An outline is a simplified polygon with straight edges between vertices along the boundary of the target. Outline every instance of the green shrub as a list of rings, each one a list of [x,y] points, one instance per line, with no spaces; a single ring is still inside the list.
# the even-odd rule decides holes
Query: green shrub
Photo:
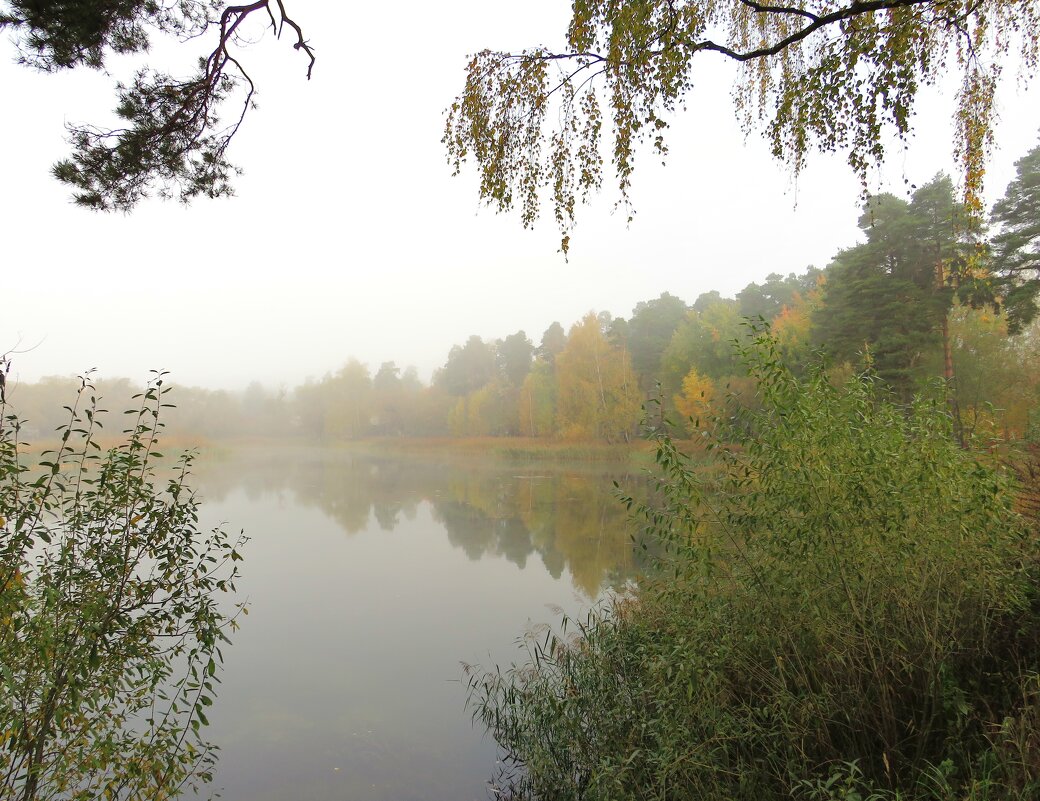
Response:
[[[617,600],[579,625],[565,619],[562,631],[528,643],[531,662],[505,671],[469,671],[470,703],[505,752],[503,783],[516,797],[554,799],[675,799],[768,801],[772,799],[943,799],[1034,799],[1040,796],[1040,720],[1036,677],[1040,640],[1036,539],[1013,510],[1014,488],[1007,476],[955,445],[943,403],[923,398],[907,408],[893,404],[871,374],[859,375],[836,388],[819,368],[798,379],[783,367],[767,330],[743,354],[758,385],[761,407],[741,409],[706,432],[716,469],[697,468],[664,430],[655,432],[661,503],[650,508],[628,500],[650,537],[669,541],[670,555],[632,597]]]
[[[47,799],[164,799],[209,780],[216,752],[201,736],[217,682],[225,631],[234,622],[221,602],[233,590],[242,539],[230,539],[222,530],[199,531],[196,501],[185,483],[192,458],[185,455],[160,485],[155,472],[160,413],[166,391],[160,373],[141,396],[123,445],[104,454],[95,441],[102,419],[91,384],[84,380],[76,403],[67,408],[70,422],[59,430],[61,445],[31,466],[19,434],[21,423],[5,404],[0,409],[0,773],[0,797],[20,801]]]

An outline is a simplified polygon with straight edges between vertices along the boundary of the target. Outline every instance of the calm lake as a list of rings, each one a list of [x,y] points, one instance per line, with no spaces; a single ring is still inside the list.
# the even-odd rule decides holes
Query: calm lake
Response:
[[[645,478],[603,469],[567,469],[544,465],[367,456],[342,449],[252,449],[205,457],[197,464],[193,483],[202,498],[202,525],[244,529],[249,537],[239,590],[251,606],[225,655],[225,669],[208,736],[222,749],[213,788],[227,801],[373,799],[454,801],[489,798],[488,783],[495,773],[496,748],[466,711],[461,662],[504,666],[523,657],[516,640],[536,625],[556,621],[559,609],[580,614],[611,587],[622,587],[638,573],[627,512],[612,494],[614,479],[629,487],[645,484]]]

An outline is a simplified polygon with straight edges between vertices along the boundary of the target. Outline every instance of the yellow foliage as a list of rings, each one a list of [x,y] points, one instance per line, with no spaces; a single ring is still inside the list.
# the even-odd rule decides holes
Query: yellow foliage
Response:
[[[596,314],[590,313],[570,329],[566,348],[557,356],[557,427],[565,439],[604,439],[609,442],[617,441],[635,429],[638,423],[641,397],[636,386],[628,352],[610,343],[602,333]]]
[[[802,362],[807,356],[811,338],[813,312],[817,309],[821,301],[822,292],[819,286],[804,294],[795,292],[790,305],[785,305],[771,323],[772,330],[785,356],[796,362]]]
[[[950,314],[950,332],[956,375],[955,388],[959,423],[965,435],[985,439],[1018,439],[1024,436],[1029,423],[1030,415],[1040,400],[1040,351],[1036,346],[1038,329],[1034,327],[1016,336],[1009,336],[1005,316],[955,305]]]
[[[681,393],[674,396],[673,400],[676,408],[684,419],[702,420],[710,415],[717,391],[714,382],[709,378],[698,373],[695,369],[691,369],[683,379]]]

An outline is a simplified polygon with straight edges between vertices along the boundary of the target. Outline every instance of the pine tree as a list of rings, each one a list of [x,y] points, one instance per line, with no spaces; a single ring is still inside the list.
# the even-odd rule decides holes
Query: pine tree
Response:
[[[993,251],[992,268],[994,288],[1003,301],[1007,316],[1009,332],[1016,333],[1035,318],[1038,311],[1037,296],[1040,291],[1040,144],[1016,162],[1017,175],[1007,188],[1004,196],[994,207],[991,218],[994,225],[999,226],[999,233],[992,239]]]

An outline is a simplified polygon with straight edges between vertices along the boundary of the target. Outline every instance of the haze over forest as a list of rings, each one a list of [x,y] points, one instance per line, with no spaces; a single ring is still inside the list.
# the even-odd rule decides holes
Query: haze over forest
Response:
[[[939,378],[953,378],[953,407],[962,436],[1020,438],[1039,422],[1035,412],[1040,392],[1040,329],[1033,319],[1031,295],[1019,306],[1012,296],[997,310],[968,283],[961,286],[934,281],[935,250],[919,246],[927,229],[942,258],[960,258],[978,246],[976,236],[959,226],[960,207],[950,178],[938,175],[906,200],[890,195],[873,197],[859,221],[868,241],[839,251],[827,267],[752,281],[729,299],[714,290],[689,300],[667,292],[634,302],[630,317],[592,310],[579,319],[553,322],[543,332],[522,329],[498,339],[475,333],[453,347],[427,383],[403,353],[401,360],[369,365],[344,352],[341,368],[295,386],[254,381],[242,392],[179,386],[171,397],[177,407],[166,412],[170,434],[199,441],[230,437],[305,437],[315,441],[355,440],[370,437],[542,437],[569,440],[620,442],[638,437],[647,399],[661,398],[665,414],[679,422],[725,413],[728,403],[757,404],[755,383],[748,379],[738,351],[756,321],[769,323],[788,365],[799,372],[822,356],[838,377],[870,365],[898,400],[909,401],[915,394],[936,389]],[[63,407],[79,383],[68,376],[11,385],[9,396],[33,436],[44,438],[64,421]],[[93,377],[108,409],[129,407],[140,386],[126,378]],[[944,346],[949,345],[952,364],[944,366]],[[1039,147],[1030,152],[1032,161],[1040,160]]]
[[[631,225],[606,191],[583,211],[565,263],[551,218],[524,232],[514,214],[495,215],[476,200],[477,177],[467,171],[453,179],[443,151],[444,111],[463,79],[464,55],[488,47],[508,49],[557,40],[568,24],[568,4],[547,0],[525,3],[522,15],[507,5],[465,1],[444,8],[406,3],[409,24],[398,25],[389,6],[350,8],[334,3],[309,3],[306,12],[315,42],[336,32],[394,30],[399,53],[423,54],[416,58],[388,58],[380,38],[349,34],[349,47],[325,46],[309,83],[297,53],[257,24],[249,64],[259,87],[259,108],[235,142],[234,161],[243,168],[234,198],[200,199],[189,208],[151,198],[129,216],[92,214],[69,205],[67,189],[47,177],[51,164],[68,155],[64,124],[104,120],[111,103],[112,76],[94,70],[39,74],[2,59],[0,77],[12,107],[25,110],[17,124],[0,129],[0,147],[18,156],[5,164],[5,182],[20,189],[0,197],[0,212],[12,236],[4,257],[11,270],[0,347],[41,345],[13,361],[12,378],[26,381],[98,367],[101,374],[143,380],[150,368],[169,369],[178,384],[242,390],[254,379],[273,389],[319,379],[354,355],[375,373],[384,361],[415,365],[426,383],[451,348],[473,334],[497,340],[523,328],[535,341],[554,320],[566,326],[591,309],[628,317],[635,302],[669,292],[690,301],[712,289],[732,298],[746,284],[828,263],[838,249],[856,243],[861,188],[841,154],[815,153],[796,180],[758,135],[746,137],[732,111],[733,66],[710,55],[698,69],[685,114],[673,115],[666,166],[646,151],[632,186],[635,217]],[[905,144],[884,133],[890,157],[866,188],[905,198],[939,171],[957,175],[952,149],[955,81],[922,87],[912,135]],[[1036,143],[1040,112],[1034,93],[1008,77],[997,96],[996,145],[987,171],[987,206],[996,201],[1014,175],[1014,161]],[[177,64],[187,58],[176,44],[159,40],[155,58]],[[141,59],[118,55],[111,74],[128,75]],[[77,314],[90,309],[92,325],[80,325]]]

